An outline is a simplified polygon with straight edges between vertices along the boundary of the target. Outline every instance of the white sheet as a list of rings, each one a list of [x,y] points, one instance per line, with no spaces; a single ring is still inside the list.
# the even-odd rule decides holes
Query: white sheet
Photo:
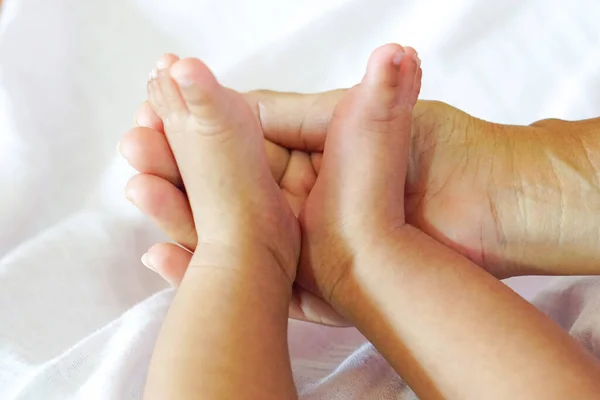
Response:
[[[315,91],[354,84],[360,77],[370,50],[390,40],[415,46],[421,52],[425,77],[422,97],[447,101],[481,117],[501,122],[527,123],[543,117],[584,118],[600,115],[600,3],[593,1],[161,0],[77,1],[76,0],[6,0],[0,18],[0,399],[139,399],[154,340],[173,291],[140,264],[139,257],[151,243],[163,238],[121,195],[131,171],[114,153],[119,136],[132,124],[132,112],[143,101],[145,81],[154,61],[163,51],[202,57],[226,84],[240,90],[270,88],[276,90]],[[404,384],[354,330],[337,330],[291,322],[290,343],[295,375],[303,399],[408,399],[412,396]],[[597,333],[600,328],[592,308],[585,314],[586,345],[598,349]],[[557,290],[542,299],[545,309],[555,313],[564,302],[558,296],[570,296],[583,290]],[[585,296],[578,296],[591,304],[598,298],[599,286],[575,281],[585,289]],[[513,283],[531,297],[543,281],[538,279]],[[561,313],[565,328],[571,329],[580,309],[568,309]]]

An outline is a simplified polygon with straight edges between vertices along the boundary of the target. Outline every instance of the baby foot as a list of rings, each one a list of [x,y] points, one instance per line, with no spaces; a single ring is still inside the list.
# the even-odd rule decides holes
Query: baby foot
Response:
[[[420,90],[422,73],[418,56],[414,49],[393,44],[378,48],[372,55],[362,82],[347,93],[335,110],[326,140],[320,172],[300,219],[303,230],[303,244],[298,281],[330,301],[335,287],[351,266],[357,251],[385,238],[387,234],[403,227],[405,223],[404,204],[404,188],[407,171],[411,132],[412,114]]]
[[[149,103],[163,122],[167,140],[177,162],[190,203],[198,238],[198,246],[222,246],[227,253],[231,247],[236,247],[245,252],[255,252],[261,248],[267,251],[279,265],[288,268],[283,272],[293,281],[299,244],[297,222],[271,174],[267,160],[260,123],[240,95],[221,86],[207,67],[197,59],[174,60],[168,56],[159,60],[148,84]]]

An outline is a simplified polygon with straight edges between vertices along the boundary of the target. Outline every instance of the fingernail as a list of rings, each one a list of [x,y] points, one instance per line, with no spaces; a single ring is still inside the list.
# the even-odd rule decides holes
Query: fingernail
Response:
[[[158,69],[155,68],[154,70],[153,68],[149,75],[149,81],[157,78],[158,76]]]
[[[146,253],[142,255],[141,260],[142,264],[144,265],[148,268],[153,271],[155,271],[155,269],[152,263],[152,259],[151,255],[148,254],[150,253]]]
[[[120,140],[117,144],[116,149],[118,154],[122,157],[123,157],[122,153],[121,152],[121,143]]]
[[[135,204],[133,200],[132,194],[131,192],[131,188],[130,190],[129,185],[127,185],[127,187],[125,189],[125,196],[127,200],[134,204]]]

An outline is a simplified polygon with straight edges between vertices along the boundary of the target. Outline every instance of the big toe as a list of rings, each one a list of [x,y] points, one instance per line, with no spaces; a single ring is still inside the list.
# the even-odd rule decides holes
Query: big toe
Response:
[[[240,95],[221,86],[208,67],[200,60],[193,58],[185,58],[177,61],[166,70],[158,70],[149,84],[149,102],[162,119],[165,125],[165,131],[169,137],[168,130],[189,129],[200,135],[208,136],[228,132],[255,119],[251,111]]]
[[[231,116],[229,112],[229,104],[232,100],[228,91],[220,85],[215,77],[206,65],[198,59],[192,58],[188,58],[180,61],[173,66],[170,71],[172,77],[178,85],[189,112],[201,125],[201,133],[206,134],[219,133],[222,129],[228,127],[227,118]]]
[[[360,94],[366,102],[365,113],[361,116],[367,120],[386,122],[393,121],[410,112],[416,103],[420,88],[420,60],[415,50],[410,47],[403,47],[397,44],[387,44],[375,50],[369,60],[366,73],[360,86]]]

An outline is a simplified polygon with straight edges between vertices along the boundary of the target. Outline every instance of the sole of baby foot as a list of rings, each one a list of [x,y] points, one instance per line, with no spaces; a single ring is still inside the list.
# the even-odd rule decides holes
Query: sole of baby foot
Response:
[[[411,134],[412,112],[419,94],[421,75],[420,61],[414,49],[394,44],[388,44],[375,50],[369,60],[366,73],[361,83],[348,92],[336,110],[330,126],[318,181],[339,181],[338,176],[352,177],[352,185],[346,184],[332,190],[338,190],[345,200],[339,213],[350,220],[363,217],[365,210],[369,210],[369,220],[376,224],[404,220],[404,189],[408,163],[408,154]],[[380,205],[384,198],[393,206],[385,208]],[[356,199],[356,203],[347,199]]]
[[[278,265],[285,266],[285,273],[292,282],[294,276],[299,244],[299,235],[297,222],[271,174],[264,146],[262,131],[258,120],[240,95],[221,86],[207,66],[197,59],[180,59],[167,69],[158,67],[148,85],[149,102],[163,121],[166,136],[178,165],[189,199],[198,235],[198,246],[209,245],[213,247],[218,244],[243,248],[245,252],[267,251],[276,261]]]
[[[319,175],[300,219],[303,230],[303,244],[299,274],[300,282],[328,299],[332,298],[336,286],[343,278],[352,264],[357,251],[367,247],[383,235],[404,226],[404,185],[407,168],[413,108],[417,100],[421,78],[420,62],[415,51],[411,48],[391,44],[380,47],[371,55],[365,76],[360,84],[349,90],[337,107],[330,125]]]

